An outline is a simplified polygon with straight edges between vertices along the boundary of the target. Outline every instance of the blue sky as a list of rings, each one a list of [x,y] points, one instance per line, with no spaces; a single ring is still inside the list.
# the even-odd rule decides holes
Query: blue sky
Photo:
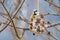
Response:
[[[31,14],[33,11],[30,11],[31,10],[37,9],[37,6],[34,4],[36,1],[34,2],[34,0],[31,0],[31,1],[30,0],[26,0],[25,3],[23,6],[21,10],[22,11],[22,13],[25,13],[23,14],[29,20],[29,18]],[[50,10],[48,10],[49,9],[49,7],[48,7],[48,3],[43,0],[41,0],[39,1],[40,3],[39,4],[40,5],[39,11],[40,13],[48,13],[49,11],[50,13],[55,13],[56,9],[54,9],[54,8],[50,7]],[[0,33],[0,40],[13,40],[13,36],[11,35],[11,31],[10,30],[8,30],[9,28],[6,29],[2,33]],[[26,36],[27,40],[44,40],[44,38],[40,35],[39,36],[33,36],[31,31],[27,31],[25,32],[24,36]],[[9,5],[10,3],[14,3],[11,0],[7,0],[7,2],[5,1],[6,2],[6,5],[9,10],[11,10],[10,12],[12,12],[13,9],[14,9],[14,5],[11,5],[11,9]],[[51,22],[58,22],[59,21],[59,18],[55,16],[51,16],[51,15],[49,16],[48,20],[50,19],[51,20]],[[26,27],[28,25],[22,22],[21,23],[19,22],[18,26],[21,24],[21,26],[23,26]],[[5,12],[1,4],[0,4],[0,11]],[[58,5],[60,6],[60,4],[58,3],[58,1],[56,0],[54,2]],[[28,4],[30,6],[27,8],[26,4]],[[4,20],[4,19],[2,19],[2,17],[0,16],[0,20]],[[58,32],[56,35],[59,34]],[[54,29],[52,31],[53,32]],[[23,12],[23,11],[25,11]],[[54,31],[54,32],[56,32]],[[52,11],[51,11],[52,10]],[[20,13],[20,12],[19,12]],[[51,18],[51,19],[50,18]],[[23,23],[23,24],[22,23]],[[24,25],[23,24],[24,24]],[[3,27],[3,26],[2,26]],[[50,30],[51,31],[51,30]],[[60,37],[60,36],[59,36]],[[58,38],[59,39],[59,38]]]

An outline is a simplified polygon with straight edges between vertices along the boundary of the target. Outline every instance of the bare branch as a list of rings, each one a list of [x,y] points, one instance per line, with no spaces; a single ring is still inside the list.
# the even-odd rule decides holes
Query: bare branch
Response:
[[[47,27],[47,28],[54,27],[58,25],[60,25],[60,23],[54,23],[56,24],[52,24]]]
[[[3,0],[3,4],[5,1],[6,0]]]
[[[29,28],[23,28],[15,27],[18,29],[29,30]],[[48,33],[50,36],[57,40],[50,32],[50,34]],[[14,26],[8,25],[12,27]],[[48,29],[47,32],[49,32]]]
[[[16,1],[16,3],[14,3],[15,9],[11,12],[14,13],[15,12],[19,5],[22,1],[20,0],[13,0],[11,1]]]
[[[29,23],[28,19],[22,18],[20,15],[19,17],[15,16],[15,19],[23,21],[27,23],[28,25]],[[8,20],[10,19],[8,18],[4,17],[9,15],[2,13],[0,13],[0,14],[0,15]],[[12,15],[11,14],[11,16],[12,16]]]
[[[21,18],[19,15],[19,19],[20,19],[25,22],[25,23],[30,24],[30,21],[28,19],[24,18]]]
[[[49,14],[43,14],[44,16],[49,15],[60,16],[59,14],[53,14],[47,13]],[[3,16],[8,16],[6,13],[0,12],[0,15],[2,16],[5,15]],[[20,18],[19,16],[19,18],[16,16],[14,16],[16,17],[14,18],[19,20]],[[12,16],[13,16],[13,15],[12,14]]]
[[[26,30],[23,30],[23,32],[20,38],[21,40],[22,38],[23,37]]]
[[[17,37],[20,38],[18,35],[17,31],[15,27],[15,25],[12,19],[11,18],[11,16],[7,9],[5,5],[1,2],[1,3],[8,15],[8,16],[11,20],[15,31]]]
[[[56,40],[58,40],[50,33],[48,33],[48,35],[55,39]]]
[[[18,12],[20,8],[21,9],[22,6],[25,0],[19,5],[19,6],[15,12],[15,15],[11,18],[13,19]],[[7,22],[7,24],[0,32],[1,32],[10,24],[11,20],[10,20],[8,24]]]
[[[59,14],[50,14],[49,12],[48,14],[43,14],[44,16],[47,16],[48,15],[60,16]],[[25,22],[25,20],[21,18],[19,15],[19,18],[16,16],[15,19],[21,20]],[[60,25],[60,23],[52,24],[51,26],[48,27],[52,27],[57,25]],[[7,14],[3,14],[2,12],[0,12],[0,15],[4,15],[7,16]],[[27,20],[26,20],[27,21]]]
[[[46,29],[48,28],[44,27],[48,35],[55,39],[56,40],[58,40]]]
[[[60,32],[60,31],[57,27],[56,29],[56,25],[54,28],[59,32]]]
[[[57,16],[60,16],[59,14],[54,14],[49,13],[45,14],[41,14],[44,16],[51,15]]]
[[[60,9],[60,7],[55,4],[52,2],[46,1],[55,7]]]
[[[19,19],[16,15],[15,18],[15,19],[24,21],[25,22],[28,24],[29,24],[29,21],[25,18],[21,18],[19,15]],[[60,16],[59,14],[53,14],[47,13],[49,14],[42,14],[45,16],[49,15]],[[0,15],[9,16],[7,14],[0,12]]]
[[[60,0],[59,1],[60,3]]]
[[[47,35],[48,35],[55,39],[56,40],[57,40],[52,34],[51,32],[46,29]]]
[[[15,27],[16,28],[18,29],[29,30],[29,28],[25,28]],[[13,26],[9,24],[8,26],[9,26],[13,27]],[[5,24],[7,23],[3,23],[1,24]]]
[[[47,15],[49,15],[60,16],[59,14],[52,14],[48,13]]]
[[[0,22],[0,26],[2,24],[1,20]]]
[[[24,21],[24,23],[25,21],[28,25],[29,23],[28,19],[24,18],[23,19],[20,15],[19,17],[15,16],[15,19]],[[8,15],[2,12],[0,12],[1,17],[2,16],[8,16]],[[5,18],[7,17],[3,17]],[[11,16],[12,16],[12,15],[11,14]]]
[[[8,16],[6,13],[0,12],[0,16]],[[15,18],[15,19],[20,20],[16,15]],[[13,16],[12,14],[11,16]]]
[[[17,14],[19,10],[22,6],[25,0],[19,5],[19,6],[15,12],[15,15],[10,19],[13,19]],[[10,24],[11,20],[10,21],[0,32],[1,32]],[[17,36],[19,39],[18,35]],[[1,3],[2,3],[2,2],[1,1]],[[3,6],[4,6],[4,5],[3,4]],[[7,12],[8,14],[8,11]],[[15,27],[14,26],[14,28],[15,28]],[[16,33],[16,30],[15,31]]]

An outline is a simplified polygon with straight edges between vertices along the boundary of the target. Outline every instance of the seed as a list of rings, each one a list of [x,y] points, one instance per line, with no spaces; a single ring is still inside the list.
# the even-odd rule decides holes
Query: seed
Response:
[[[40,29],[38,27],[37,32],[40,32]]]
[[[32,34],[35,35],[35,33]]]
[[[48,35],[50,35],[50,32],[48,32]]]

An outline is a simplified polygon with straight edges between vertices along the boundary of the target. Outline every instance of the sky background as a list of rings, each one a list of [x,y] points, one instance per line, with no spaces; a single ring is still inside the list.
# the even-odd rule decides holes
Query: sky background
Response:
[[[56,14],[57,12],[57,11],[54,7],[50,6],[49,8],[49,4],[43,0],[26,0],[20,11],[18,12],[18,16],[25,15],[21,17],[26,17],[29,21],[30,16],[33,12],[34,9],[39,9],[37,10],[41,13],[48,13],[48,12],[52,14]],[[41,34],[37,36],[36,34],[34,37],[31,31],[26,31],[24,35],[26,39],[27,40],[46,40],[48,36],[45,34],[41,35]],[[7,28],[2,32],[0,34],[0,40],[13,40],[13,35],[11,33],[11,29],[9,27]],[[45,17],[46,22],[47,21],[50,21],[52,23],[59,22],[60,21],[59,16],[58,16],[49,15]],[[15,0],[14,2],[11,0],[5,0],[5,4],[10,12],[12,12],[14,8],[14,4],[12,4],[16,2]],[[60,33],[60,32],[59,32],[54,28],[50,28],[47,30],[51,31],[54,36],[59,40],[60,40],[60,35],[59,37]],[[20,27],[28,27],[28,26],[25,22],[21,21],[16,21],[18,22],[17,26]],[[0,3],[0,11],[4,12],[5,13],[6,13],[4,9]],[[59,4],[58,0],[54,0],[54,4],[55,3],[59,6],[60,6],[60,2]],[[6,21],[6,19],[0,16],[0,20],[4,22]],[[0,27],[2,28],[3,27],[3,23]],[[58,26],[57,26],[58,30],[60,27]],[[51,37],[50,36],[50,38],[51,38]],[[53,39],[53,38],[52,37],[52,39]]]

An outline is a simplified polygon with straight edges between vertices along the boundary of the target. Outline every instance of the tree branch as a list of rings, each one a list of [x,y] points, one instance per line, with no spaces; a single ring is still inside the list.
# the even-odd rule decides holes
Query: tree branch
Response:
[[[55,4],[52,2],[46,1],[55,7],[60,9],[60,7]]]
[[[25,0],[19,5],[19,6],[15,12],[14,16],[10,19],[12,19],[16,16],[19,10],[19,8],[20,10]],[[1,32],[10,24],[11,20],[10,20],[8,24],[0,31]],[[2,2],[1,1],[1,3],[2,3]]]
[[[19,38],[17,31],[15,27],[14,21],[12,19],[10,14],[5,5],[1,2],[2,5],[7,13],[8,16],[12,22],[16,35],[20,40],[20,36]]]
[[[47,28],[54,27],[58,25],[60,25],[60,23],[54,23],[56,24],[52,24],[47,27]]]
[[[28,19],[22,18],[20,15],[19,17],[15,16],[15,19],[24,21],[24,23],[25,21],[28,25],[29,23]],[[1,17],[2,16],[8,16],[8,15],[2,12],[0,12]],[[11,16],[13,16],[12,14]],[[5,18],[7,17],[3,17]]]
[[[13,11],[11,12],[14,13],[15,12],[19,5],[22,1],[20,0],[13,0],[11,1],[15,1],[17,2],[13,4],[16,4],[14,5],[15,7]]]
[[[15,12],[14,17],[13,15],[12,20],[18,12],[20,8],[21,9],[22,6],[24,2],[24,0],[19,6]],[[7,24],[0,32],[1,32],[10,24],[11,20],[7,23]]]
[[[25,28],[15,27],[16,28],[18,29],[29,30],[29,28]],[[9,24],[8,26],[9,26],[13,27],[13,26]],[[1,24],[5,24],[7,23],[3,23]]]

